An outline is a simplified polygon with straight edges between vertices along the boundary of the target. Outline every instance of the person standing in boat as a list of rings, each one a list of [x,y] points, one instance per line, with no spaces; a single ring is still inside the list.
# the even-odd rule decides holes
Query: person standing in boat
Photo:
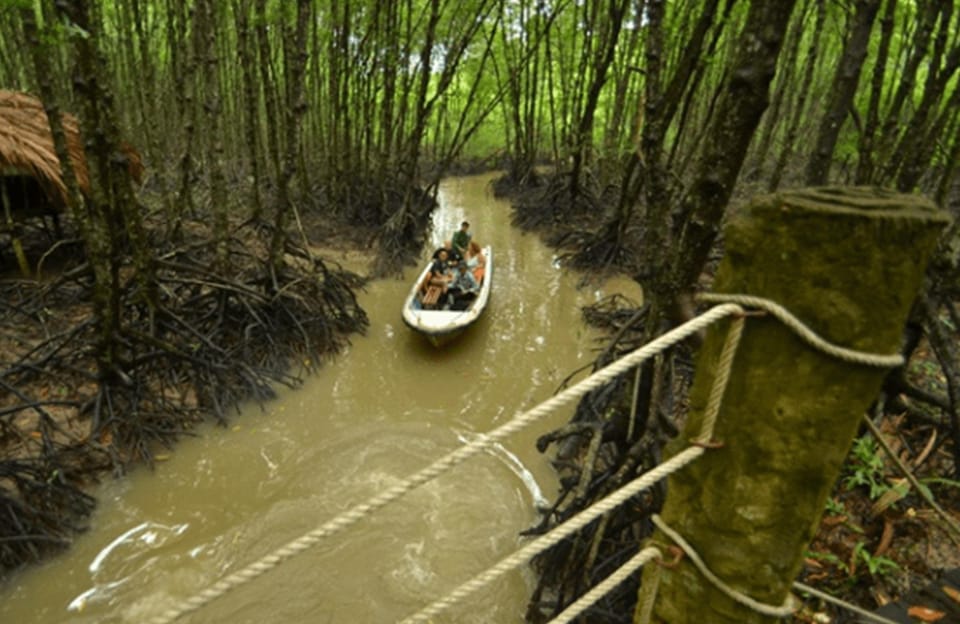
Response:
[[[472,236],[469,230],[470,225],[467,221],[463,221],[459,230],[453,234],[452,241],[452,249],[462,257],[466,257],[470,242],[471,242]]]

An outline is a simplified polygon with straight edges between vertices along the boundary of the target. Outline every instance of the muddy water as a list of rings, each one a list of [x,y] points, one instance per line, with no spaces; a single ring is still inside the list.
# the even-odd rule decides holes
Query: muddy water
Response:
[[[568,373],[591,359],[593,343],[579,322],[579,306],[597,299],[601,292],[576,289],[576,277],[561,273],[551,252],[535,238],[509,227],[509,206],[491,196],[488,176],[451,179],[442,186],[435,221],[435,243],[450,235],[466,217],[477,240],[494,246],[496,271],[491,304],[481,322],[444,350],[436,350],[404,326],[399,315],[408,282],[388,280],[372,284],[360,298],[372,321],[368,336],[355,338],[350,349],[296,390],[284,390],[275,402],[242,410],[226,430],[210,428],[183,442],[155,471],[140,470],[125,480],[105,483],[97,493],[101,503],[90,528],[62,558],[20,574],[0,589],[0,623],[143,622],[389,486],[484,431],[490,430],[549,396]],[[494,451],[471,460],[383,510],[181,620],[185,622],[269,622],[376,623],[400,620],[515,550],[522,541],[516,534],[536,521],[535,503],[556,493],[556,483],[545,459],[534,448],[536,436],[570,417],[567,411],[515,436]],[[442,617],[439,622],[521,622],[532,579],[523,571],[510,575]]]

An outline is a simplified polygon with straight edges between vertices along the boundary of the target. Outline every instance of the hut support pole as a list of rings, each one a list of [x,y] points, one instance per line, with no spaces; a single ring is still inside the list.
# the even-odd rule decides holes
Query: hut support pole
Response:
[[[31,277],[31,269],[26,257],[21,240],[19,237],[19,228],[13,217],[13,212],[6,182],[0,177],[0,202],[2,202],[5,224],[11,239],[11,243],[17,262],[22,274],[26,278]]]
[[[888,370],[840,361],[809,346],[773,317],[748,318],[716,427],[715,438],[723,447],[709,450],[699,461],[669,478],[667,501],[660,517],[696,550],[713,573],[732,588],[765,604],[782,605],[801,567],[803,553],[813,534],[865,410],[877,395]],[[876,354],[898,353],[902,330],[922,282],[927,261],[948,218],[923,198],[864,188],[816,188],[757,198],[731,218],[725,234],[726,252],[715,281],[714,292],[765,297],[783,305],[815,332],[836,345]],[[653,595],[652,567],[646,567],[635,622],[646,607],[653,606],[652,622],[738,624],[778,621],[737,603],[708,582],[686,558],[674,568],[659,567],[659,587]],[[698,360],[686,429],[675,444],[679,449],[698,432],[726,327],[720,326],[708,333]],[[673,542],[659,530],[651,540],[663,548]]]

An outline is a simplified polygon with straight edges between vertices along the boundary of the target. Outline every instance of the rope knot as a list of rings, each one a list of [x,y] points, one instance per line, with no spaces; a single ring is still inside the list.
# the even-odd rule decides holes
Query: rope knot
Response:
[[[779,320],[810,346],[826,354],[844,361],[874,367],[895,368],[904,365],[904,357],[899,354],[879,354],[860,351],[833,344],[817,334],[783,306],[771,300],[762,297],[743,294],[727,293],[700,293],[696,300],[707,303],[730,303],[740,306],[762,311],[775,317]],[[745,311],[744,316],[751,313]]]
[[[688,441],[690,445],[705,449],[719,449],[725,447],[725,442],[720,440],[710,439],[705,440],[697,439],[692,439]]]

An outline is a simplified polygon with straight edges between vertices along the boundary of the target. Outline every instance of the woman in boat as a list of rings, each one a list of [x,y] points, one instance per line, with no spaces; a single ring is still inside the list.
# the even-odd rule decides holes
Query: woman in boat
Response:
[[[420,286],[421,302],[425,308],[436,306],[441,296],[446,294],[450,283],[453,277],[450,272],[450,267],[448,259],[448,254],[446,249],[442,248],[437,252],[429,270]]]
[[[470,241],[467,252],[466,264],[473,274],[474,278],[478,284],[482,282],[486,266],[486,259],[478,243],[474,241]]]

